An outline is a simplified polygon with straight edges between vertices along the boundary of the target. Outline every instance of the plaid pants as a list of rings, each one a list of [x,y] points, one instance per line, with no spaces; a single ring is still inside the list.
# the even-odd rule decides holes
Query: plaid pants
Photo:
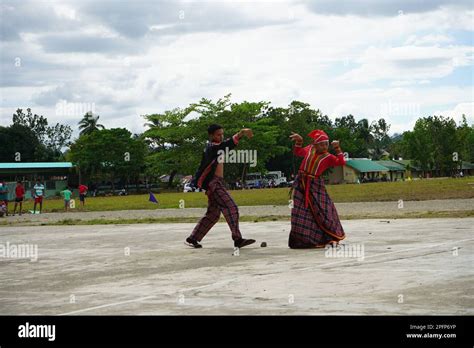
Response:
[[[242,238],[239,228],[239,215],[238,208],[236,204],[225,187],[224,179],[220,177],[216,176],[210,181],[206,194],[208,197],[208,207],[205,215],[200,220],[192,232],[191,237],[197,241],[201,241],[209,231],[217,222],[219,220],[221,212],[224,216],[228,224],[232,234],[232,239],[235,240]]]
[[[345,234],[335,207],[325,188],[324,181],[322,178],[315,178],[310,180],[310,189],[309,206],[305,208],[305,179],[298,175],[293,186],[293,208],[291,214],[291,229],[289,239],[289,248],[306,248],[323,247],[332,242],[337,242],[345,238]]]

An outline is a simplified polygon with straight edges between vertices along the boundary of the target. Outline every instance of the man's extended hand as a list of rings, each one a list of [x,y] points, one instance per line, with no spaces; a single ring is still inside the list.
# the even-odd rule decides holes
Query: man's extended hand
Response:
[[[295,141],[299,143],[302,143],[303,141],[303,139],[299,134],[292,132],[292,135],[290,135],[290,139],[293,141]]]
[[[253,137],[253,133],[251,129],[249,128],[244,128],[243,130],[242,128],[238,134],[240,139],[241,138],[244,136],[245,136],[250,139]]]

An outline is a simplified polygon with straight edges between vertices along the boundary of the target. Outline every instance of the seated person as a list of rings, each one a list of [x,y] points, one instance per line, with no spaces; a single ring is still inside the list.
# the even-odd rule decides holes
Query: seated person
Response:
[[[5,203],[5,201],[0,201],[0,217],[2,217],[6,215],[7,211],[7,207]]]

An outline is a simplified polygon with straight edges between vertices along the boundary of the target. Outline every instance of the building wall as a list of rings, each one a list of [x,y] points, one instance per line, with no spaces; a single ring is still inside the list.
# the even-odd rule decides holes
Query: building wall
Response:
[[[355,169],[346,165],[341,167],[335,167],[330,169],[328,174],[329,184],[356,183],[362,174]],[[378,177],[380,180],[385,175],[389,181],[392,177],[393,182],[394,180],[400,181],[406,179],[408,176],[408,172],[395,171],[391,172],[387,171],[382,171],[380,172],[373,172],[365,173],[365,177],[372,179]],[[420,173],[414,170],[412,175],[417,175]],[[412,178],[417,178],[417,176],[412,176]]]
[[[418,179],[421,175],[421,177],[425,177],[425,176],[423,172],[424,171],[420,171],[412,169],[413,170],[407,170],[405,176],[405,178],[411,177],[413,179]]]
[[[329,178],[329,184],[337,184],[344,183],[343,166],[337,166],[339,167],[334,167],[329,169],[328,180]]]
[[[344,167],[343,165],[344,181],[346,183],[356,183],[358,179],[360,173],[353,168],[345,165]]]
[[[392,181],[400,181],[404,179],[405,177],[405,172],[397,171],[392,171],[387,174],[387,178]]]

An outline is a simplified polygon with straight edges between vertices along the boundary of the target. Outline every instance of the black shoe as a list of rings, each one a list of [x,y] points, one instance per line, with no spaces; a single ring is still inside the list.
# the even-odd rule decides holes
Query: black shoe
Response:
[[[234,241],[234,246],[240,248],[244,247],[251,244],[255,243],[255,240],[251,239],[245,239],[241,238],[241,239]]]
[[[193,248],[202,248],[202,245],[198,243],[199,242],[195,240],[189,237],[188,237],[185,242],[185,245],[189,246]]]

